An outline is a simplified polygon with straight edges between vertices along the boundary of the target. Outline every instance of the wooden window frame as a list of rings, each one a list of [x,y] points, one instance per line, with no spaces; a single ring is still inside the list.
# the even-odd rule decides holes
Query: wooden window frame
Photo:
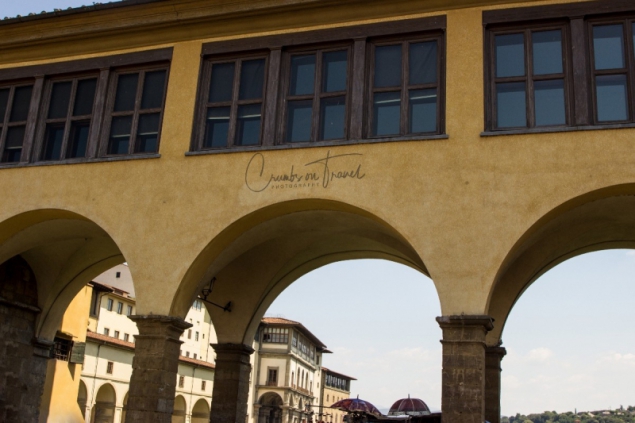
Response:
[[[335,43],[305,46],[286,49],[283,53],[283,62],[281,68],[281,83],[278,107],[278,112],[281,117],[278,121],[278,127],[276,140],[278,145],[305,145],[322,141],[345,141],[349,139],[349,134],[352,84],[353,76],[353,41],[347,41]],[[321,101],[325,98],[332,98],[345,96],[344,138],[329,140],[320,140],[320,123]],[[288,102],[293,101],[301,101],[310,99],[313,103],[312,108],[312,119],[310,141],[291,142],[287,140],[288,114]],[[314,53],[316,57],[314,80],[314,93],[307,95],[289,95],[291,73],[291,57],[298,55],[309,55]],[[347,51],[347,65],[346,90],[330,93],[322,92],[323,70],[322,66],[324,53],[343,51]]]
[[[151,158],[161,157],[158,153],[139,153],[121,156],[108,156],[100,153],[103,146],[102,127],[105,120],[105,108],[112,74],[121,70],[130,68],[143,69],[159,64],[167,68],[166,85],[169,80],[169,71],[173,48],[166,48],[77,60],[14,68],[0,69],[0,88],[32,85],[33,89],[27,121],[20,162],[0,163],[0,168],[23,166],[63,164]],[[96,90],[86,157],[70,158],[60,158],[59,160],[45,161],[40,160],[44,133],[37,130],[46,119],[46,113],[40,109],[49,108],[47,96],[51,93],[46,91],[52,82],[81,78],[86,75],[98,75]],[[5,135],[3,130],[5,126],[3,121],[0,131],[0,148],[3,153]],[[165,107],[165,91],[159,126],[159,139]]]
[[[573,81],[571,65],[572,59],[571,54],[572,48],[570,30],[566,22],[562,21],[551,21],[527,25],[520,24],[491,28],[486,31],[486,43],[487,47],[485,59],[487,99],[488,98],[487,128],[492,131],[517,131],[569,127],[574,120],[573,111]],[[535,94],[534,83],[538,81],[546,81],[562,79],[564,87],[565,115],[565,125],[536,126],[535,119]],[[559,74],[539,75],[533,75],[533,58],[532,33],[551,30],[562,30],[563,73]],[[525,105],[526,111],[526,126],[498,128],[497,120],[496,84],[510,82],[524,82],[526,95]],[[495,39],[496,35],[507,35],[523,33],[524,45],[523,51],[525,62],[525,72],[524,76],[504,77],[496,77],[496,68]]]
[[[635,122],[635,53],[633,41],[633,25],[635,25],[635,13],[628,14],[630,15],[606,16],[586,20],[587,37],[588,41],[587,47],[589,64],[589,74],[590,78],[589,89],[592,99],[591,103],[592,109],[592,121],[594,125],[603,125],[626,124]],[[598,117],[596,77],[605,75],[626,75],[627,84],[628,119],[620,121],[599,121]],[[593,26],[619,24],[623,26],[624,44],[624,53],[625,67],[621,69],[617,69],[595,70],[595,61],[593,33]],[[635,12],[635,6],[633,6],[633,11]]]
[[[367,100],[365,130],[365,138],[374,139],[379,139],[397,137],[411,137],[421,135],[439,135],[445,133],[445,90],[441,88],[445,88],[445,38],[443,32],[439,31],[398,36],[385,37],[372,40],[368,43],[367,80]],[[395,87],[389,87],[375,88],[374,83],[375,71],[375,47],[395,45],[400,43],[402,47],[401,68],[401,85],[399,89],[401,95],[400,120],[400,133],[396,135],[372,135],[373,117],[373,98],[375,93],[388,92],[396,92]],[[434,87],[437,91],[437,102],[436,131],[430,132],[414,133],[408,132],[409,100],[408,94],[410,90],[423,89],[430,89]],[[433,84],[409,84],[409,45],[415,43],[429,42],[430,41],[437,41],[437,81]]]
[[[34,129],[35,120],[32,114],[33,106],[41,92],[41,79],[37,85],[36,82],[38,81],[32,80],[15,81],[7,84],[0,84],[0,89],[9,89],[9,93],[4,116],[0,116],[0,165],[5,166],[16,166],[22,164],[28,160],[28,152],[30,145],[27,144]],[[4,154],[7,136],[10,128],[24,126],[25,130],[21,149],[20,160],[16,162],[3,162],[2,158]],[[16,89],[31,86],[32,92],[29,107],[29,112],[25,121],[11,122],[10,119]]]
[[[114,366],[114,362],[110,361],[108,361],[107,364],[106,373],[109,374],[113,374]]]
[[[267,113],[265,100],[267,96],[267,84],[269,64],[269,53],[265,51],[258,51],[239,55],[223,55],[207,57],[202,63],[200,85],[197,96],[197,106],[195,117],[193,140],[196,151],[230,149],[235,147],[236,135],[236,125],[239,106],[262,103],[260,137],[258,145],[238,147],[256,147],[263,143],[263,131]],[[204,147],[207,110],[212,107],[230,107],[230,115],[227,145],[223,147]],[[243,61],[264,59],[265,63],[262,98],[257,99],[239,100],[240,81]],[[209,102],[209,95],[212,73],[212,69],[215,64],[225,64],[234,62],[234,77],[232,91],[232,100],[224,102]]]
[[[138,154],[155,154],[159,152],[161,136],[170,70],[169,64],[163,63],[155,63],[115,69],[110,73],[105,111],[104,116],[104,123],[101,135],[99,151],[99,155],[105,157],[130,156]],[[155,114],[159,112],[159,118],[157,138],[157,151],[153,153],[137,151],[137,138],[140,116],[145,115]],[[141,104],[145,83],[145,77],[147,73],[164,70],[166,74],[164,85],[162,104],[160,108],[145,109],[141,109]],[[128,146],[128,152],[124,154],[113,154],[109,153],[110,143],[110,133],[112,120],[117,117],[125,117],[132,116],[130,138]],[[136,74],[137,72],[139,75],[135,97],[135,103],[133,111],[114,111],[114,107],[116,98],[119,77],[123,75]]]
[[[598,122],[595,83],[592,30],[593,25],[635,21],[635,7],[632,0],[612,0],[611,2],[601,1],[591,1],[535,6],[530,6],[483,11],[484,43],[485,130],[481,136],[602,129],[607,128],[626,128],[635,126],[635,76],[629,72],[635,72],[635,55],[631,47],[632,40],[628,35],[630,29],[626,29],[626,58],[628,69],[630,120],[617,122]],[[491,66],[493,53],[489,31],[504,27],[531,27],[554,22],[565,22],[569,36],[569,52],[563,53],[570,58],[569,113],[570,123],[565,127],[506,128],[494,129],[492,116],[493,108]]]
[[[191,155],[317,146],[348,145],[360,143],[448,138],[445,134],[445,79],[446,35],[447,19],[445,15],[428,17],[300,32],[267,36],[212,42],[203,45],[196,106],[190,150],[186,155]],[[384,37],[409,38],[415,34],[440,36],[438,67],[441,66],[438,94],[438,113],[440,115],[437,134],[409,134],[405,136],[368,138],[367,134],[368,78],[368,45],[372,40]],[[350,46],[348,61],[347,98],[345,126],[346,138],[337,140],[298,142],[285,142],[286,120],[286,96],[288,85],[288,54],[298,51],[313,51],[330,46]],[[224,58],[243,59],[255,54],[267,55],[260,145],[234,146],[227,148],[202,149],[204,122],[210,75],[208,61]],[[320,116],[314,112],[314,119]]]

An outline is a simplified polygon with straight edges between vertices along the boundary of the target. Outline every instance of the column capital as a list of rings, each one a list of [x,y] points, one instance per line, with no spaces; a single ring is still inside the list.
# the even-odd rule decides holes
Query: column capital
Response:
[[[132,315],[127,317],[138,325],[149,326],[172,326],[177,329],[184,330],[192,327],[193,325],[180,318],[171,316],[153,315]]]
[[[484,315],[450,315],[446,316],[442,316],[435,318],[442,329],[448,328],[469,327],[483,327],[486,331],[490,331],[494,328],[493,324],[493,320],[490,316]]]
[[[493,356],[498,357],[501,361],[504,356],[506,356],[507,352],[506,348],[501,346],[502,345],[497,345],[495,346],[486,346],[486,354],[489,356]]]
[[[52,354],[52,350],[54,345],[54,342],[41,338],[34,337],[31,342],[34,348],[33,350],[33,354],[38,357],[47,358],[51,358]]]

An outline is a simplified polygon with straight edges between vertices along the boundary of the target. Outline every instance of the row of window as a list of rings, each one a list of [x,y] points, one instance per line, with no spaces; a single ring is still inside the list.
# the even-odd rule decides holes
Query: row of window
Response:
[[[110,298],[108,298],[107,303],[107,310],[109,311],[113,311],[114,304],[114,300]],[[124,305],[121,301],[117,302],[117,308],[116,312],[121,315],[123,313],[123,309]],[[126,309],[126,316],[131,316],[133,313],[133,307],[132,305],[128,305]]]
[[[179,376],[178,381],[178,387],[180,388],[184,388],[185,382],[185,377],[183,376]],[[206,391],[206,381],[202,380],[204,381],[201,381],[201,391]]]
[[[123,341],[128,342],[133,342],[134,344],[134,336],[131,341],[130,335],[126,333],[124,333],[123,337]],[[120,339],[120,331],[116,330],[115,329],[112,336],[116,339]],[[104,328],[103,331],[105,336],[110,336],[110,328]]]
[[[289,328],[269,327],[263,328],[262,343],[273,343],[288,344],[289,340]]]
[[[292,39],[283,35],[205,45],[191,150],[196,151],[274,145],[444,134],[445,16],[298,34]],[[627,17],[624,13],[586,20],[579,16],[594,14],[595,9],[580,13],[571,10],[583,6],[558,9],[560,16],[554,16],[554,5],[516,10],[516,21],[489,19],[501,11],[485,11],[486,35],[486,131],[633,123],[635,119],[635,17]],[[0,84],[0,161],[6,163],[68,160],[157,152],[172,50],[168,49],[99,59],[99,64],[88,61],[53,66],[46,72],[36,67],[29,72],[46,76],[25,80],[24,69],[0,70],[0,81],[20,77],[20,83]],[[532,24],[521,24],[532,13]]]
[[[325,379],[325,382],[326,386],[335,388],[348,391],[349,389],[349,380],[348,380],[344,378],[332,375],[327,375]]]

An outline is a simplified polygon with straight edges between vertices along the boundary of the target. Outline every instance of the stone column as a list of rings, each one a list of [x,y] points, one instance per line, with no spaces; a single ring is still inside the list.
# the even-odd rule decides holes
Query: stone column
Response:
[[[242,344],[226,344],[211,344],[216,353],[216,358],[210,423],[244,423],[247,415],[247,407],[251,367],[250,362],[250,356],[254,351],[252,347]]]
[[[488,316],[479,315],[475,316],[467,315],[458,316],[444,316],[436,318],[443,331],[443,339],[442,400],[443,423],[483,423],[485,414],[485,339],[487,332],[493,328],[492,319]]]
[[[132,376],[131,376],[125,423],[171,423],[174,404],[178,363],[182,341],[179,339],[184,330],[193,326],[179,318],[167,316],[152,315],[142,316],[134,315],[128,317],[137,324],[139,335],[135,335],[136,342]]]
[[[501,383],[501,362],[506,353],[506,349],[500,346],[486,347],[485,378],[485,419],[491,423],[500,423],[500,418],[501,414],[500,407]]]

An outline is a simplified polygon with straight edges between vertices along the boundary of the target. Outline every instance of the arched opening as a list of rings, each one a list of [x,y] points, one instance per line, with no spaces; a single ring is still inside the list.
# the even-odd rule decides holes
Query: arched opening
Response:
[[[174,405],[174,409],[172,414],[172,418],[171,423],[185,423],[187,406],[184,397],[180,395],[175,397]]]
[[[79,387],[79,389],[77,399],[77,403],[83,416],[86,412],[86,408],[88,396],[87,390],[86,386],[84,382],[80,380]]]
[[[205,423],[209,422],[210,412],[210,408],[207,401],[203,399],[199,399],[195,404],[192,410],[192,420],[191,418],[192,423]]]
[[[122,417],[121,421],[124,422],[126,421],[126,417],[128,405],[128,401],[129,393],[127,392],[124,397],[122,411]]]
[[[523,304],[525,292],[540,292],[532,284],[539,280],[546,280],[571,263],[579,267],[591,261],[596,252],[635,247],[635,196],[631,185],[611,187],[586,194],[566,202],[548,213],[525,232],[512,249],[501,266],[489,298],[488,312],[495,320],[495,328],[487,335],[487,343],[492,349],[503,341],[503,330],[505,330],[505,346],[509,349],[514,348],[514,337],[506,327],[511,312],[517,302]],[[551,348],[535,348],[530,358],[529,351],[525,356],[526,360],[535,362],[549,359],[553,352]],[[554,322],[547,325],[535,325],[541,336],[534,339],[546,339],[563,322]],[[575,326],[576,309],[563,319],[568,321],[570,330],[585,332],[588,328]],[[552,294],[542,291],[544,295],[555,295],[557,284],[553,284]],[[571,287],[572,291],[564,295],[574,295],[578,288]],[[585,310],[584,315],[593,315],[595,310]],[[518,357],[511,355],[508,361],[513,363]],[[550,310],[543,311],[551,317],[555,314]],[[545,297],[541,303],[549,304]],[[542,307],[534,302],[534,307]],[[497,379],[500,385],[500,372]]]
[[[28,375],[17,375],[22,388],[17,390],[12,403],[7,407],[17,407],[26,420],[38,421],[38,415],[51,420],[66,418],[71,415],[75,418],[81,418],[84,411],[77,407],[77,396],[80,378],[82,353],[73,346],[84,341],[88,316],[79,316],[83,301],[87,305],[90,300],[87,283],[106,269],[124,261],[123,254],[111,236],[100,226],[85,217],[69,211],[48,209],[26,212],[0,222],[0,266],[3,270],[0,275],[0,285],[12,288],[1,295],[7,299],[2,306],[28,314],[28,327],[24,325],[22,337],[9,339],[24,339],[23,351],[9,360],[1,355],[7,348],[0,348],[0,362],[5,362],[14,369],[28,369]],[[10,380],[0,378],[0,390],[12,389]],[[70,395],[57,395],[62,391],[74,393]],[[56,360],[48,360],[52,355]]]
[[[93,418],[92,423],[114,423],[116,400],[116,394],[112,385],[108,384],[104,384],[98,389],[93,410]]]
[[[260,406],[257,423],[282,423],[282,411],[281,407],[283,404],[283,399],[276,393],[270,392],[262,395],[259,401]]]

